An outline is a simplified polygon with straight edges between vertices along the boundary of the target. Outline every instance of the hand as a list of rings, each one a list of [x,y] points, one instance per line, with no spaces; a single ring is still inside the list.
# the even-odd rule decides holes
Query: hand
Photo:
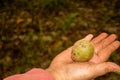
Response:
[[[110,57],[111,53],[117,49],[120,45],[120,42],[116,40],[116,35],[113,34],[109,35],[105,33],[101,33],[101,34],[94,38],[92,34],[87,35],[84,39],[85,39],[91,42],[91,43],[94,47],[95,51],[94,50],[94,55],[91,60],[90,60],[87,62],[75,62],[71,59],[71,55],[72,47],[69,48],[62,52],[54,58],[52,62],[51,63],[51,64],[48,69],[45,70],[47,70],[54,76],[55,80],[90,80],[102,75],[107,74],[105,73],[111,72],[120,71],[120,66],[119,66],[116,64],[112,62],[106,62],[109,57]]]

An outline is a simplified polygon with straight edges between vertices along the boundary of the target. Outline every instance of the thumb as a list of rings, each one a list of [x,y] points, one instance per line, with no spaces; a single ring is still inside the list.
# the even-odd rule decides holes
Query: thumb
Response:
[[[111,72],[120,73],[120,66],[112,62],[103,62],[105,63],[96,64],[94,68],[94,72],[93,70],[94,74],[95,72],[94,77],[97,77],[105,74]]]

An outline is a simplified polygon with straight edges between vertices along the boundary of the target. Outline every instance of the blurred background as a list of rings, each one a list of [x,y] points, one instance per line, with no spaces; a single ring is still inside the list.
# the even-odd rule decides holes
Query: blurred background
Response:
[[[102,32],[106,32],[109,34],[115,33],[118,37],[118,40],[120,40],[120,0],[0,0],[0,76],[1,80],[6,77],[17,73],[22,73],[27,71],[35,67],[39,68],[44,68],[44,69],[48,67],[52,59],[58,54],[70,46],[76,41],[84,37],[88,34],[91,33],[95,35],[95,36],[101,33]],[[120,79],[120,75],[113,73],[109,73],[107,74],[99,77],[94,80],[116,80]],[[114,62],[120,65],[120,48],[112,54],[109,60]]]

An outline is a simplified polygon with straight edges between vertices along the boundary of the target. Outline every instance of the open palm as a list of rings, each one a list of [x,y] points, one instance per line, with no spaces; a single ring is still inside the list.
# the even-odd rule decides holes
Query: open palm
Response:
[[[72,46],[69,48],[65,50],[56,56],[51,63],[50,67],[47,69],[55,78],[55,80],[90,80],[102,75],[107,74],[105,73],[111,72],[120,71],[120,67],[116,64],[112,62],[106,62],[110,56],[112,52],[116,50],[120,45],[120,42],[116,40],[116,35],[113,34],[109,35],[105,33],[101,33],[101,34],[94,38],[92,34],[87,35],[84,39],[90,41],[90,42],[94,47],[94,55],[91,60],[90,60],[87,62],[74,62],[71,57]]]

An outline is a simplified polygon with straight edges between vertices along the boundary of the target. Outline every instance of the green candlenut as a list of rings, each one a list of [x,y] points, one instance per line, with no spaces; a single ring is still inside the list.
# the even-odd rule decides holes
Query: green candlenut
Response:
[[[82,39],[80,40],[79,40],[76,42],[75,43],[73,46],[72,53],[72,58],[73,60],[78,62],[79,61],[84,62],[85,61],[89,61],[93,56],[94,52],[94,48],[92,44],[88,41],[83,39]]]

